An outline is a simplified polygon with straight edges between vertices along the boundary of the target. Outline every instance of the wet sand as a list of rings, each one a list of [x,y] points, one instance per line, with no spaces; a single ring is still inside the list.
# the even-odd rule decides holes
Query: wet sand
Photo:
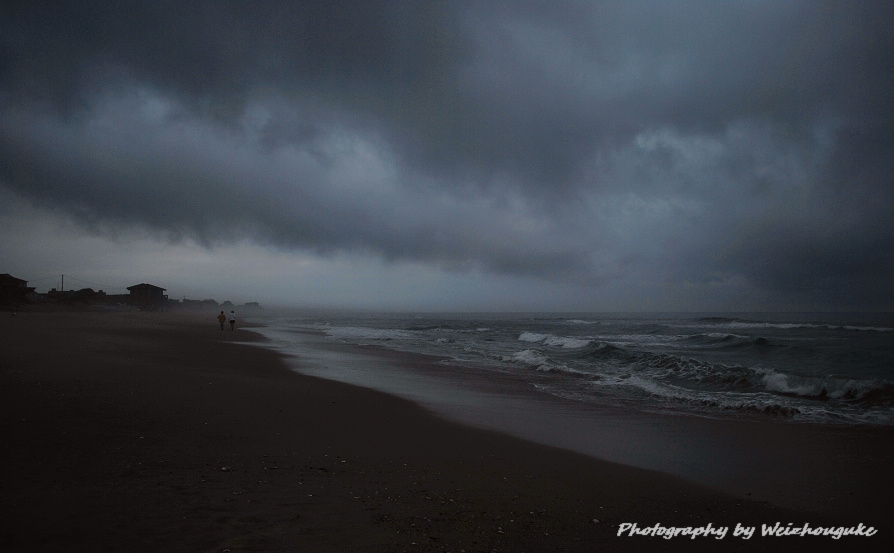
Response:
[[[873,537],[758,537],[746,541],[731,535],[736,524],[758,527],[775,523],[818,526],[855,526],[858,522],[723,493],[677,478],[446,421],[405,400],[367,389],[294,373],[275,352],[238,343],[260,339],[243,328],[221,331],[212,313],[202,317],[168,313],[0,313],[0,426],[3,454],[0,458],[1,551],[494,551],[817,550],[884,550],[892,543],[886,526]],[[617,536],[620,524],[680,527],[730,527],[723,540]]]

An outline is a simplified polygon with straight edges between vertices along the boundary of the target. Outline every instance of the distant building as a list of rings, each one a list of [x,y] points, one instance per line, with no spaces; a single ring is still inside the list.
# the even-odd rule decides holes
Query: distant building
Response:
[[[27,281],[14,277],[9,274],[2,274],[0,277],[0,305],[6,305],[10,306],[33,301],[35,294],[35,287],[27,287]]]
[[[212,299],[199,300],[189,299],[184,297],[179,304],[179,307],[189,310],[199,311],[204,310],[215,310],[218,306],[218,302]]]
[[[152,310],[165,308],[168,298],[164,293],[166,289],[146,283],[142,283],[126,288],[129,292],[129,303],[141,309],[148,309]]]
[[[201,300],[193,300],[185,298],[180,302],[180,307],[187,309],[198,310],[206,306],[204,304]]]

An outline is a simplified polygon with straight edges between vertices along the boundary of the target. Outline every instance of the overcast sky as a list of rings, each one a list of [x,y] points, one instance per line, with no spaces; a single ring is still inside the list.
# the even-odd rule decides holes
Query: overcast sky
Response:
[[[172,297],[299,305],[432,310],[894,310],[894,4],[889,1],[430,1],[2,1],[0,12],[0,268],[46,292],[66,274],[65,289],[89,287],[114,292],[141,281],[163,286]]]

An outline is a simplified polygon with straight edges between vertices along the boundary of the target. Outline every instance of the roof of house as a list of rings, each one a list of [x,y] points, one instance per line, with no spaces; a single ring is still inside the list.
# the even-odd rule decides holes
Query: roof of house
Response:
[[[0,274],[0,283],[8,285],[24,286],[28,281],[14,277],[7,273],[5,274]]]
[[[145,283],[139,283],[141,284],[134,285],[126,288],[130,291],[137,290],[150,289],[154,290],[165,291],[166,289],[153,285]]]

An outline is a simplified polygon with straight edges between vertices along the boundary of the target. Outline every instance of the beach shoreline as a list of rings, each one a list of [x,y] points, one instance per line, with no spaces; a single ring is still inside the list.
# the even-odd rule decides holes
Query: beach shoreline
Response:
[[[590,551],[602,548],[627,551],[744,549],[796,550],[837,547],[881,550],[891,544],[888,527],[869,537],[755,537],[747,542],[731,535],[736,524],[758,528],[776,523],[828,527],[878,523],[865,520],[845,520],[724,493],[671,476],[627,466],[447,421],[406,400],[364,388],[295,373],[277,352],[243,343],[262,339],[239,326],[235,332],[219,330],[213,314],[149,313],[39,313],[0,314],[2,422],[6,453],[2,458],[3,524],[0,546],[4,551],[113,550],[144,551]],[[647,527],[729,527],[725,538],[618,536],[622,523]]]
[[[271,320],[255,330],[271,339],[259,344],[285,354],[287,363],[297,372],[366,387],[408,399],[440,416],[456,422],[587,455],[599,459],[673,475],[732,494],[840,519],[857,516],[885,520],[877,507],[878,500],[894,490],[894,481],[888,468],[894,460],[894,427],[882,425],[809,423],[772,417],[712,417],[647,412],[642,410],[609,408],[563,398],[541,391],[526,380],[502,375],[446,358],[394,349],[385,345],[356,345],[330,337],[313,327],[284,326]]]

